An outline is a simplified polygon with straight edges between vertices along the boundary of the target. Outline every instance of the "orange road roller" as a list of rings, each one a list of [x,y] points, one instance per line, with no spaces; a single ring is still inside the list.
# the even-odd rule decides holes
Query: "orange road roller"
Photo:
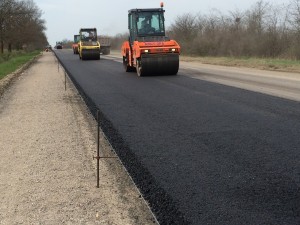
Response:
[[[123,58],[123,65],[126,72],[136,71],[138,76],[170,75],[176,75],[179,68],[179,63],[180,47],[178,43],[166,36],[165,31],[164,14],[163,3],[161,3],[161,8],[143,9],[132,9],[128,11],[128,16],[129,40],[124,42],[121,50]]]

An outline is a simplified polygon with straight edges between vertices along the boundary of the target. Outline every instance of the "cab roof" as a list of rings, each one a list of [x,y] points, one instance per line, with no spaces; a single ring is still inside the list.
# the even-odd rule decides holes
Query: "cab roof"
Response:
[[[164,12],[166,11],[162,8],[150,8],[148,9],[132,9],[128,11],[129,15],[130,13],[145,12]]]

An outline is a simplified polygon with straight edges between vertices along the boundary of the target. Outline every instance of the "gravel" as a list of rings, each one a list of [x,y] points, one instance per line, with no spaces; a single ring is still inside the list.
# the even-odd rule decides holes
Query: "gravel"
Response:
[[[97,137],[97,127],[96,122],[71,82],[67,79],[67,90],[64,89],[64,73],[61,67],[58,71],[57,63],[52,53],[44,52],[29,69],[15,74],[16,80],[3,88],[4,81],[0,80],[0,87],[2,94],[0,101],[0,181],[0,224],[157,224],[156,220],[145,201],[118,159],[100,159],[100,188],[96,188],[96,161],[92,157],[96,155]],[[101,131],[100,138],[101,155],[115,156],[109,144]]]

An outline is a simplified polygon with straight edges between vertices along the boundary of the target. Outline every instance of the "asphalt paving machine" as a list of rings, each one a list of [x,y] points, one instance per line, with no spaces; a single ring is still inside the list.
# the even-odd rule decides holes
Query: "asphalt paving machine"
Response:
[[[97,39],[97,29],[95,28],[81,28],[79,32],[80,38],[78,45],[79,58],[83,60],[90,59],[94,59],[99,60],[100,58],[100,44]]]
[[[161,8],[141,9],[132,9],[128,11],[128,18],[129,40],[124,42],[121,50],[123,58],[123,65],[126,72],[137,71],[138,76],[155,75],[176,75],[179,68],[179,63],[180,47],[178,43],[165,35],[164,13],[163,4],[161,2]]]

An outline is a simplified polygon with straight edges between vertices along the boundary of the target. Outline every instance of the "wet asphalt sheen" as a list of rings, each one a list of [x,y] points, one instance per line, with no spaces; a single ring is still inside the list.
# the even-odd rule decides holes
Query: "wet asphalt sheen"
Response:
[[[176,76],[137,77],[136,73],[126,73],[120,63],[105,59],[97,61],[82,61],[70,51],[63,50],[56,53],[74,81],[100,110],[107,122],[104,129],[130,173],[148,201],[161,224],[208,224],[223,225],[270,224],[287,225],[300,224],[300,103],[240,89],[189,78],[180,73]]]

